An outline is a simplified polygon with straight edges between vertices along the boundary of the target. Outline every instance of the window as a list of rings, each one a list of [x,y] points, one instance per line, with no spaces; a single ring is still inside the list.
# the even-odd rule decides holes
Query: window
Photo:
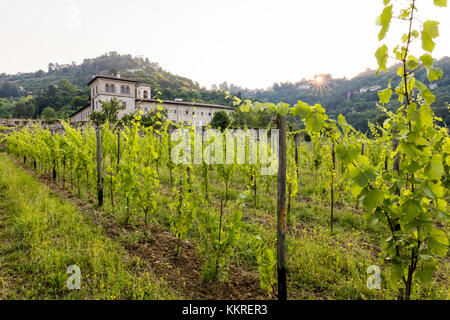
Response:
[[[128,86],[126,86],[126,94],[129,95],[130,93],[130,87]]]
[[[98,86],[96,86],[96,94],[98,94]]]
[[[143,95],[144,99],[148,98],[148,91],[146,90],[144,90]]]
[[[202,111],[201,113],[202,117],[204,113]]]
[[[113,84],[111,84],[110,87],[112,93],[115,93],[115,85]]]
[[[105,85],[105,90],[106,92],[110,92],[110,85],[108,84]]]
[[[175,115],[177,112],[177,110],[174,110]]]
[[[188,114],[188,110],[186,110],[186,114]]]
[[[125,94],[125,86],[122,85],[120,91],[122,94]]]
[[[207,114],[210,116],[211,116],[211,113]]]
[[[123,107],[126,107],[126,102],[125,101],[121,101],[123,102],[121,103]]]
[[[91,104],[91,109],[94,110],[94,101],[92,101]]]

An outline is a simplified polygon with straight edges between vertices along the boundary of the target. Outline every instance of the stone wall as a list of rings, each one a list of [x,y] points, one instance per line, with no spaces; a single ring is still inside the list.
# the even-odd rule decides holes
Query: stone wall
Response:
[[[38,119],[40,120],[32,119],[0,119],[0,132],[7,132],[20,130],[21,128],[26,127],[30,128],[35,125],[40,125],[44,129],[48,129],[52,132],[63,132],[63,127],[59,120],[44,120]],[[78,127],[82,127],[82,128],[86,127],[89,121],[79,121],[81,122],[71,123],[71,126],[78,128]]]

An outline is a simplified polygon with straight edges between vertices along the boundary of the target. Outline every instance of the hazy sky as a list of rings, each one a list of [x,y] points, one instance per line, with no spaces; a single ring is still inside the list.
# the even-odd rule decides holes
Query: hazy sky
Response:
[[[378,45],[377,35],[379,28],[374,23],[382,8],[382,0],[229,0],[225,1],[213,0],[85,0],[1,0],[0,5],[1,18],[0,23],[0,72],[13,73],[46,70],[49,62],[66,63],[81,63],[84,58],[92,58],[111,51],[145,56],[168,71],[190,78],[209,88],[211,84],[225,81],[249,88],[269,87],[273,82],[298,81],[304,77],[311,78],[318,73],[331,73],[334,77],[353,76],[369,67],[375,68],[376,61],[373,55]],[[450,8],[437,8],[432,5],[433,0],[417,0],[421,21],[431,18],[440,21],[440,35],[433,56],[440,58],[450,54]],[[391,27],[399,37],[408,27],[396,20]]]

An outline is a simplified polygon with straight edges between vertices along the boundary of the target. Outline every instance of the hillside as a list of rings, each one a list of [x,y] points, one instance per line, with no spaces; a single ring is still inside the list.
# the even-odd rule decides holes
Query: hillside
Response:
[[[320,84],[304,79],[298,82],[275,83],[267,89],[249,90],[225,82],[217,86],[213,85],[213,90],[206,90],[193,80],[167,72],[162,67],[146,58],[141,58],[110,52],[99,57],[85,60],[79,65],[74,63],[62,65],[50,63],[47,71],[40,70],[33,73],[23,73],[12,75],[0,74],[0,118],[17,117],[22,118],[35,117],[66,117],[88,103],[89,93],[86,84],[95,74],[114,74],[120,71],[122,76],[129,77],[151,84],[160,98],[171,100],[178,98],[189,101],[223,104],[229,104],[223,91],[228,91],[240,97],[275,103],[282,101],[293,104],[300,100],[313,104],[321,103],[333,119],[339,114],[343,114],[352,125],[363,131],[367,131],[367,121],[383,121],[383,116],[376,106],[378,99],[377,92],[386,86],[391,77],[395,86],[396,66],[391,67],[388,71],[376,76],[375,71],[369,69],[350,79],[333,79],[330,74],[321,75],[324,81]],[[450,57],[445,57],[435,62],[435,66],[442,68],[444,75],[442,79],[435,82],[431,88],[436,97],[433,107],[436,114],[442,118],[447,126],[450,124],[448,105],[450,101]],[[429,86],[424,68],[417,70],[416,77]],[[399,106],[396,102],[388,107],[393,109]],[[25,98],[30,95],[34,98]]]
[[[390,78],[394,88],[398,83],[398,77],[396,73],[398,66],[394,66],[376,76],[375,71],[369,69],[350,79],[334,79],[329,75],[322,75],[324,80],[322,84],[316,84],[312,81],[303,80],[295,83],[289,82],[275,83],[267,89],[255,90],[242,89],[233,85],[228,86],[225,82],[218,87],[236,94],[238,92],[244,97],[267,102],[272,102],[276,103],[281,101],[293,104],[300,100],[313,104],[318,103],[322,104],[332,118],[337,118],[338,114],[343,114],[352,125],[363,132],[367,130],[367,120],[380,121],[385,118],[375,105],[379,100],[377,92],[387,87]],[[444,57],[433,64],[443,70],[443,78],[434,82],[431,88],[432,93],[436,96],[436,100],[432,107],[436,115],[442,118],[448,127],[450,123],[450,114],[448,108],[450,101],[450,57]],[[416,78],[430,86],[425,69],[421,68],[416,71]],[[393,108],[399,107],[398,101],[394,99],[394,103],[388,107]]]
[[[33,73],[21,73],[13,75],[0,74],[0,118],[16,117],[20,118],[41,117],[57,117],[64,118],[88,103],[89,93],[86,83],[96,74],[116,74],[119,70],[122,76],[136,79],[143,82],[151,84],[154,89],[152,93],[163,99],[172,100],[179,97],[185,101],[205,102],[221,104],[228,104],[224,92],[214,92],[200,88],[198,83],[184,77],[178,76],[164,70],[156,63],[151,62],[146,58],[133,57],[129,55],[121,55],[116,52],[110,52],[99,57],[84,60],[80,65],[74,63],[61,65],[50,63],[47,71],[40,70]]]

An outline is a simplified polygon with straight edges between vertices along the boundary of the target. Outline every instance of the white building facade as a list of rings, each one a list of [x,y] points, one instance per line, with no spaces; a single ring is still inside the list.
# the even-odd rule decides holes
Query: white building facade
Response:
[[[89,115],[94,111],[102,111],[101,103],[116,98],[125,108],[119,111],[119,118],[127,114],[135,113],[141,109],[145,114],[159,106],[163,109],[167,110],[168,119],[177,122],[191,123],[197,125],[204,125],[210,122],[214,114],[219,111],[224,111],[229,114],[235,109],[232,107],[212,104],[176,101],[159,100],[151,98],[151,86],[149,85],[140,83],[136,80],[110,76],[96,75],[88,84],[90,88],[90,104],[71,115],[71,122],[85,121],[89,121]]]

